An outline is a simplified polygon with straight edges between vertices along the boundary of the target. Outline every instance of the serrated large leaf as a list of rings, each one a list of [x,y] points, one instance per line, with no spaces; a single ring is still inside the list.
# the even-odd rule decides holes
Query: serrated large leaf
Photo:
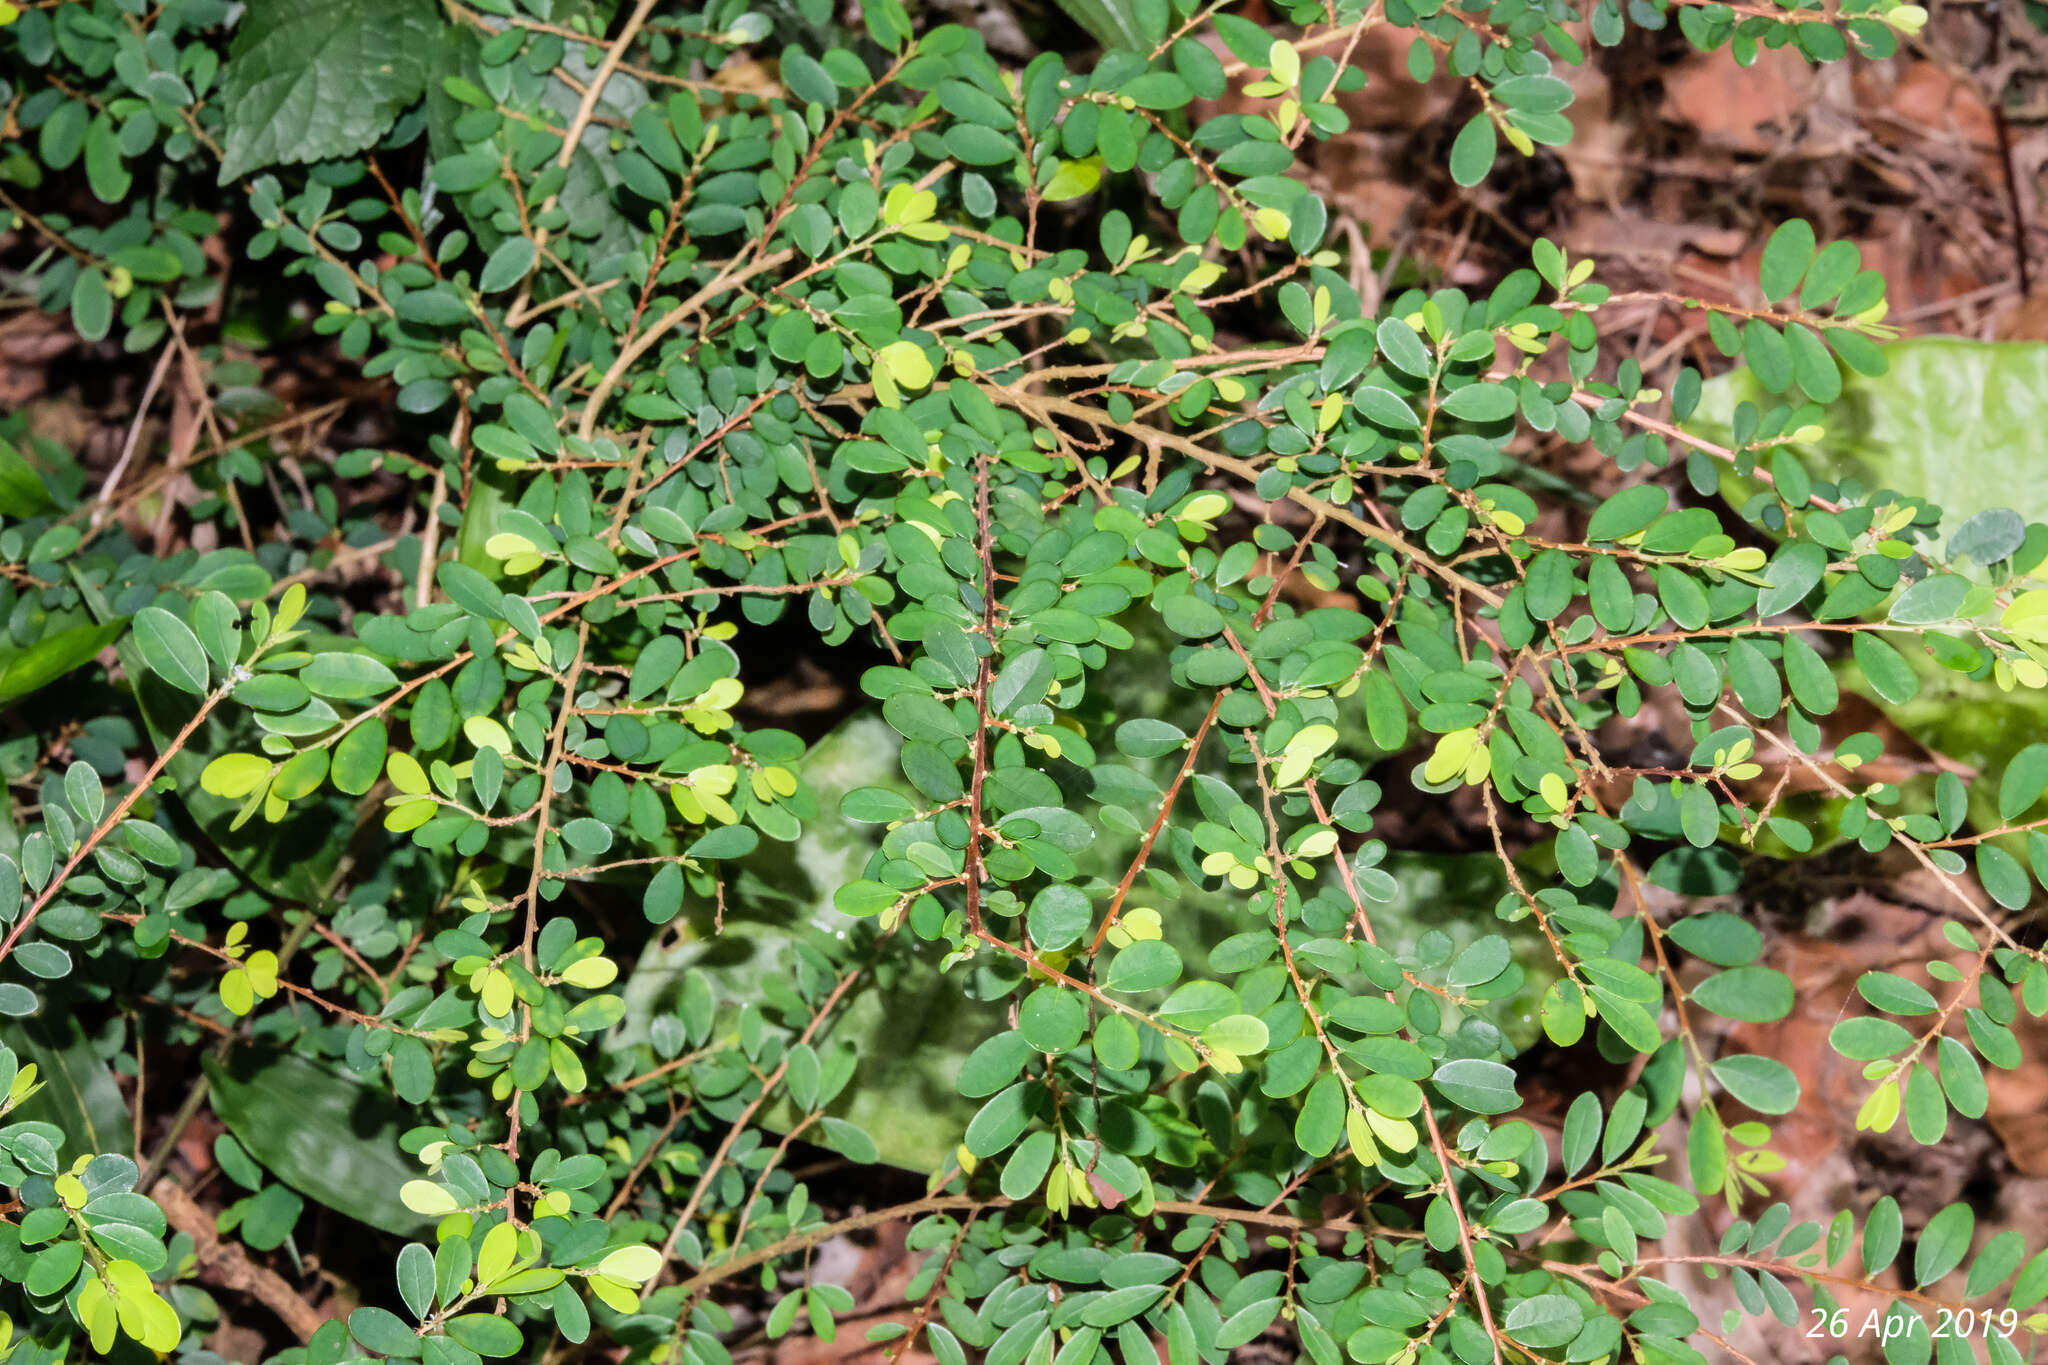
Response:
[[[399,112],[423,92],[436,50],[444,39],[443,26],[430,0],[329,0],[313,5],[298,0],[255,0],[236,32],[221,91],[227,122],[220,180],[223,184],[264,166],[312,162],[362,151],[388,130]]]

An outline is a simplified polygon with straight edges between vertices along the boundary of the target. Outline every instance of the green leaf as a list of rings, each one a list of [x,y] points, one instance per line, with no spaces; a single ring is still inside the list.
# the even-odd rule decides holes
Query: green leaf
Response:
[[[532,267],[537,255],[536,245],[525,237],[509,237],[493,250],[479,276],[478,288],[485,293],[495,293],[514,287],[523,281]]]
[[[961,1093],[976,1098],[984,1098],[1013,1083],[1034,1054],[1032,1046],[1022,1033],[1016,1030],[1008,1030],[990,1037],[975,1047],[963,1063],[956,1078],[956,1084]]]
[[[1899,651],[1870,632],[1857,632],[1854,639],[1852,652],[1870,688],[1883,700],[1897,704],[1911,700],[1919,689],[1918,678]]]
[[[1963,1299],[1972,1301],[1998,1287],[2017,1269],[2025,1254],[2027,1235],[2018,1228],[2009,1228],[1990,1239],[1973,1260],[1967,1278]]]
[[[1687,951],[1718,966],[1731,967],[1742,966],[1755,961],[1763,946],[1762,933],[1747,921],[1728,912],[1709,912],[1675,921],[1665,933]]]
[[[1792,354],[1784,333],[1760,318],[1752,318],[1744,326],[1741,334],[1742,352],[1757,380],[1772,394],[1783,393],[1791,384],[1795,376]]]
[[[505,620],[504,594],[481,573],[466,564],[450,562],[441,564],[435,574],[436,582],[452,601],[474,616],[488,620]]]
[[[1137,1284],[1114,1289],[1089,1304],[1082,1314],[1082,1320],[1092,1327],[1109,1327],[1132,1319],[1156,1301],[1165,1290],[1165,1286],[1154,1284]]]
[[[1056,676],[1056,662],[1046,650],[1034,647],[1020,652],[1006,661],[990,683],[989,697],[992,708],[998,715],[1008,715],[1025,706],[1033,705],[1042,700]]]
[[[1138,993],[1160,988],[1178,979],[1183,966],[1180,955],[1171,945],[1159,940],[1141,940],[1119,951],[1111,961],[1103,983],[1106,989],[1124,993]]]
[[[1771,558],[1764,569],[1764,577],[1769,585],[1758,594],[1757,616],[1767,618],[1789,610],[1799,604],[1822,578],[1829,559],[1825,548],[1810,541],[1795,541],[1782,546]]]
[[[244,1207],[240,1232],[243,1241],[254,1249],[266,1251],[278,1249],[291,1235],[304,1208],[304,1200],[294,1191],[284,1184],[270,1184],[261,1189]]]
[[[1223,615],[1215,606],[1188,593],[1165,600],[1159,612],[1167,627],[1184,638],[1201,639],[1216,635],[1223,629],[1225,622]]]
[[[836,108],[839,100],[839,88],[828,71],[813,58],[798,48],[790,47],[784,49],[779,66],[781,77],[792,93],[802,100],[829,109]]]
[[[387,666],[365,653],[333,651],[316,654],[296,675],[315,695],[340,700],[360,700],[376,696],[397,686],[398,678]]]
[[[375,784],[384,768],[388,747],[388,737],[383,722],[370,718],[358,724],[335,746],[330,771],[330,778],[337,789],[349,795],[365,795]]]
[[[1434,361],[1415,329],[1402,319],[1390,317],[1379,322],[1376,336],[1379,348],[1387,361],[1401,371],[1416,378],[1425,378],[1434,370]]]
[[[1805,325],[1794,322],[1786,325],[1785,336],[1791,355],[1795,381],[1811,400],[1821,403],[1831,402],[1840,396],[1843,386],[1840,365],[1821,338]],[[1803,495],[1798,500],[1802,505],[1806,499]]]
[[[1348,1107],[1343,1079],[1331,1072],[1323,1072],[1309,1089],[1295,1120],[1294,1133],[1296,1143],[1311,1156],[1322,1157],[1332,1151],[1343,1134]]]
[[[1927,1066],[1915,1066],[1910,1069],[1903,1090],[1902,1110],[1911,1138],[1925,1147],[1937,1144],[1947,1131],[1947,1105],[1937,1078]]]
[[[1960,1265],[1970,1246],[1974,1229],[1974,1212],[1968,1204],[1960,1201],[1946,1207],[1932,1217],[1921,1231],[1916,1248],[1914,1264],[1915,1283],[1923,1287],[1939,1280]]]
[[[9,1119],[53,1123],[66,1137],[66,1161],[86,1152],[132,1156],[136,1144],[131,1114],[111,1071],[87,1039],[76,1016],[66,1012],[60,1019],[48,1017],[25,1020],[0,1032],[0,1042],[12,1049],[23,1063],[35,1063],[43,1088],[10,1114]]]
[[[1014,1150],[1005,1164],[1000,1181],[1002,1191],[1006,1197],[1016,1200],[1028,1198],[1043,1183],[1057,1149],[1057,1137],[1049,1130],[1040,1130],[1031,1134]]]
[[[1018,1028],[1028,1043],[1039,1053],[1061,1054],[1071,1050],[1079,1044],[1088,1027],[1087,1010],[1079,994],[1048,983],[1025,998],[1018,1011]]]
[[[1498,83],[1493,90],[1495,98],[1508,108],[1527,114],[1546,115],[1559,113],[1573,103],[1573,91],[1567,82],[1555,75],[1528,75],[1511,77]]]
[[[1794,218],[1783,223],[1768,240],[1762,255],[1760,277],[1764,297],[1768,302],[1784,298],[1798,288],[1815,256],[1815,233],[1806,220]]]
[[[1192,101],[1193,93],[1178,75],[1165,72],[1152,72],[1126,83],[1119,93],[1141,108],[1161,111],[1179,109]]]
[[[70,300],[72,323],[81,337],[89,341],[103,340],[110,332],[113,320],[113,301],[105,278],[97,268],[80,269],[73,282]]]
[[[2011,1306],[2016,1310],[2024,1312],[2048,1296],[2048,1249],[2036,1254],[2021,1271],[2013,1287]]]
[[[684,886],[680,864],[666,863],[648,881],[643,899],[643,911],[650,924],[665,924],[681,910]]]
[[[1188,737],[1180,728],[1167,721],[1154,718],[1138,718],[1123,723],[1116,730],[1115,741],[1119,752],[1139,758],[1154,758],[1170,753],[1185,747]]]
[[[1206,1046],[1239,1056],[1253,1055],[1263,1052],[1268,1045],[1269,1037],[1266,1025],[1256,1016],[1241,1013],[1229,1015],[1210,1024],[1202,1030],[1202,1040]]]
[[[1439,1092],[1452,1102],[1477,1113],[1490,1114],[1510,1112],[1520,1107],[1521,1101],[1515,1090],[1515,1075],[1512,1069],[1500,1063],[1484,1059],[1468,1058],[1447,1062],[1436,1069],[1432,1081]]]
[[[25,519],[56,510],[56,505],[44,478],[11,443],[0,438],[0,516],[18,519]]]
[[[1075,943],[1093,923],[1093,906],[1086,894],[1071,885],[1055,884],[1044,888],[1032,899],[1027,916],[1027,924],[1033,940],[1042,951],[1061,951]]]
[[[1516,392],[1506,384],[1476,383],[1452,391],[1440,404],[1441,411],[1458,418],[1478,422],[1499,422],[1513,417],[1517,408]]]
[[[1835,300],[1861,268],[1860,249],[1852,242],[1838,239],[1821,249],[1805,272],[1805,283],[1799,294],[1798,307],[1807,310],[1815,310]]]
[[[1666,491],[1659,486],[1644,484],[1624,489],[1607,499],[1593,514],[1588,524],[1586,535],[1590,541],[1618,540],[1642,530],[1667,510],[1669,500]]]
[[[1788,1113],[1798,1106],[1801,1090],[1796,1076],[1789,1067],[1774,1059],[1751,1055],[1736,1055],[1718,1059],[1711,1067],[1712,1072],[1731,1096],[1761,1113],[1772,1114]]]
[[[1584,1323],[1584,1313],[1576,1301],[1562,1294],[1545,1294],[1520,1301],[1509,1310],[1503,1324],[1504,1329],[1521,1344],[1539,1349],[1562,1346],[1577,1336]]]
[[[1604,1120],[1598,1095],[1591,1091],[1583,1091],[1574,1101],[1567,1113],[1561,1136],[1560,1157],[1566,1176],[1575,1176],[1591,1158],[1596,1149]]]
[[[480,1355],[491,1357],[504,1357],[516,1354],[524,1344],[524,1338],[519,1328],[510,1320],[490,1313],[474,1312],[455,1316],[446,1321],[444,1328],[450,1338]]]
[[[1975,1057],[1965,1045],[1955,1038],[1944,1035],[1938,1044],[1937,1055],[1941,1083],[1951,1105],[1967,1118],[1982,1118],[1988,1107],[1988,1091],[1981,1068]]]
[[[1024,1081],[1011,1086],[993,1096],[977,1112],[965,1129],[964,1144],[973,1155],[985,1158],[1007,1149],[1023,1132],[1031,1120],[1037,1089],[1032,1082]]]
[[[1512,960],[1512,949],[1506,937],[1496,934],[1482,937],[1458,955],[1450,965],[1445,978],[1446,985],[1458,989],[1480,985],[1493,980],[1508,968]]]
[[[1988,842],[1977,845],[1974,860],[1980,882],[1992,899],[2005,908],[2015,910],[2024,908],[2032,899],[2032,887],[2025,869],[2011,854],[1994,844]]]
[[[1880,1196],[1867,1215],[1861,1242],[1861,1259],[1866,1277],[1874,1277],[1890,1266],[1900,1247],[1903,1230],[1903,1220],[1899,1205],[1891,1195]]]
[[[759,838],[752,829],[744,825],[728,825],[713,830],[694,841],[687,850],[687,856],[699,859],[726,859],[744,857],[758,846]]]
[[[1896,599],[1889,613],[1892,620],[1905,624],[1935,624],[1953,620],[1971,586],[1969,580],[1957,574],[1934,574],[1915,582]]]
[[[1139,18],[1137,0],[1059,0],[1060,7],[1106,49],[1148,50],[1152,42]]]
[[[1658,566],[1655,575],[1655,584],[1659,601],[1674,623],[1684,630],[1695,630],[1704,626],[1708,618],[1709,601],[1704,590],[1695,578],[1674,564],[1666,563]]]
[[[1060,161],[1055,172],[1043,188],[1042,197],[1049,202],[1065,202],[1093,192],[1101,182],[1103,163],[1100,157],[1090,157],[1085,159]]]
[[[131,618],[121,617],[96,625],[75,626],[53,632],[26,648],[6,655],[4,666],[0,666],[0,703],[10,703],[32,693],[89,663],[104,649],[125,634]]]
[[[2048,744],[2034,743],[2023,749],[2010,760],[2000,780],[1998,795],[1998,811],[2000,820],[2011,822],[2025,814],[2039,799],[2043,791],[2048,789]]]
[[[365,1348],[386,1356],[408,1359],[418,1358],[422,1349],[421,1339],[395,1315],[387,1310],[371,1306],[358,1308],[349,1315],[348,1324],[350,1335]]]
[[[1857,479],[1865,489],[1891,488],[1930,499],[1944,510],[1949,525],[1960,526],[1987,510],[2011,509],[2024,521],[2048,521],[2048,463],[2037,434],[2048,429],[2048,342],[1985,343],[1955,338],[1921,338],[1890,343],[1880,351],[1889,366],[1881,376],[1848,375],[1840,398],[1826,405],[1816,422],[1827,434],[1818,444],[1792,446],[1820,479]],[[1708,381],[1687,429],[1707,439],[1727,442],[1736,405],[1746,400],[1767,408],[1773,405],[1750,372],[1738,370]],[[1755,489],[1728,471],[1722,481],[1723,495],[1738,507]],[[2008,453],[1997,460],[1957,458],[1959,450],[1993,449]]]
[[[264,166],[318,161],[360,151],[384,135],[402,109],[420,97],[443,38],[441,16],[427,0],[336,0],[311,6],[292,0],[254,0],[235,32],[220,94],[226,125],[219,181],[223,184]]]
[[[1860,1017],[1840,1021],[1830,1030],[1830,1044],[1842,1055],[1853,1060],[1868,1061],[1892,1056],[1912,1044],[1912,1035],[1904,1028],[1891,1020],[1873,1017]]]
[[[1484,111],[1470,119],[1459,132],[1451,149],[1449,167],[1455,182],[1462,187],[1471,188],[1481,183],[1492,168],[1497,148],[1496,132],[1490,115]]]
[[[2026,524],[2020,515],[2008,508],[1997,508],[1978,513],[1959,526],[1950,537],[1947,548],[1950,555],[1967,557],[1979,566],[1988,566],[2011,556],[2025,544]]]
[[[215,1113],[249,1153],[275,1177],[335,1211],[388,1232],[405,1235],[420,1231],[425,1222],[398,1197],[401,1186],[421,1173],[419,1163],[399,1148],[398,1134],[413,1123],[413,1111],[394,1102],[381,1082],[371,1083],[298,1055],[244,1044],[224,1064],[209,1056],[204,1061]]]
[[[409,1243],[399,1253],[396,1264],[396,1278],[401,1297],[415,1317],[425,1319],[431,1312],[435,1303],[435,1276],[433,1253],[420,1243]]]
[[[1219,1350],[1230,1350],[1247,1345],[1267,1329],[1277,1316],[1282,1305],[1282,1297],[1276,1295],[1254,1302],[1240,1309],[1223,1322],[1216,1332],[1213,1345]]]
[[[137,613],[132,624],[135,640],[144,662],[150,670],[182,691],[196,695],[206,694],[209,678],[209,661],[197,637],[186,623],[163,608],[149,606]]]
[[[1857,990],[1870,1004],[1887,1013],[1903,1015],[1933,1014],[1939,1007],[1935,997],[1924,988],[1896,974],[1880,971],[1869,971],[1857,979]]]

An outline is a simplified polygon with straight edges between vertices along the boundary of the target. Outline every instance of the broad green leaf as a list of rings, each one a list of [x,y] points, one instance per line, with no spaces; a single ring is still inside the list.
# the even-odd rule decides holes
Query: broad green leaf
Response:
[[[1746,966],[1725,970],[1707,978],[1689,992],[1696,1003],[1724,1017],[1749,1022],[1768,1022],[1783,1018],[1795,1003],[1792,982],[1784,973],[1763,966]]]
[[[1508,1312],[1502,1326],[1519,1342],[1538,1349],[1565,1345],[1577,1335],[1584,1322],[1584,1313],[1576,1301],[1562,1294],[1544,1294],[1515,1304]]]
[[[1515,1090],[1515,1076],[1513,1070],[1499,1062],[1471,1058],[1450,1061],[1437,1068],[1432,1080],[1438,1091],[1454,1103],[1478,1113],[1493,1114],[1510,1112],[1522,1104]]]
[[[88,1041],[75,1015],[68,1015],[27,1019],[0,1032],[0,1042],[13,1049],[22,1063],[35,1063],[43,1088],[10,1115],[10,1120],[37,1120],[54,1124],[66,1135],[66,1162],[89,1152],[134,1156],[135,1138],[131,1112],[107,1064]]]
[[[226,127],[219,179],[224,184],[263,166],[319,161],[361,150],[383,135],[403,107],[415,100],[425,87],[440,38],[440,17],[426,0],[342,0],[307,6],[292,0],[256,0],[235,31],[221,91]]]
[[[1149,35],[1140,19],[1138,0],[1059,0],[1060,7],[1106,49],[1122,48],[1137,51],[1147,51],[1160,35]]]
[[[18,519],[25,519],[53,511],[57,507],[44,477],[10,442],[0,438],[0,516]]]
[[[1784,298],[1798,288],[1815,256],[1815,235],[1812,226],[1801,218],[1786,220],[1768,239],[1761,258],[1761,284],[1764,297],[1768,302]]]
[[[226,1062],[205,1059],[214,1112],[254,1158],[275,1177],[335,1211],[385,1231],[404,1235],[418,1232],[425,1224],[400,1198],[401,1187],[421,1173],[421,1166],[398,1146],[398,1135],[413,1122],[409,1111],[392,1100],[381,1080],[364,1080],[305,1057],[248,1044],[237,1049]]]
[[[137,613],[132,624],[135,641],[144,662],[153,673],[180,690],[195,695],[202,695],[208,690],[209,662],[199,640],[186,623],[163,608],[150,606]]]
[[[1461,186],[1468,188],[1478,185],[1492,168],[1497,148],[1496,133],[1491,115],[1483,111],[1468,120],[1455,139],[1450,154],[1449,167],[1454,180]]]
[[[1960,1265],[1970,1246],[1975,1224],[1975,1213],[1967,1203],[1957,1202],[1936,1213],[1921,1231],[1916,1246],[1914,1270],[1915,1283],[1922,1286],[1935,1282]]]
[[[673,944],[654,938],[621,986],[628,1017],[603,1036],[606,1051],[647,1046],[653,1019],[678,1007],[692,969],[707,969],[723,999],[758,999],[762,981],[787,975],[792,953],[802,947],[843,952],[837,937],[859,921],[831,908],[832,890],[857,879],[881,832],[846,821],[807,820],[796,846],[768,845],[728,867],[724,933],[710,933],[715,906],[685,895],[679,874],[658,889],[681,898],[681,913],[694,930]],[[928,1173],[948,1159],[979,1103],[955,1090],[955,1080],[978,1044],[1005,1027],[996,1006],[971,1001],[942,986],[944,978],[898,934],[883,949],[893,966],[883,979],[867,973],[839,1011],[832,1034],[855,1047],[857,1077],[827,1109],[870,1134],[883,1162]],[[910,792],[896,766],[897,736],[876,714],[860,712],[817,743],[800,766],[823,811],[835,810],[850,790],[873,788]],[[802,1116],[793,1105],[779,1102],[761,1115],[767,1126],[783,1132]],[[656,909],[656,886],[646,889],[650,916]]]
[[[1857,979],[1857,990],[1870,1004],[1887,1013],[1899,1015],[1917,1015],[1934,1013],[1939,1006],[1934,996],[1918,984],[1892,973],[1870,970]]]
[[[1881,349],[1889,368],[1879,377],[1849,374],[1840,399],[1828,404],[1817,424],[1826,431],[1825,440],[1792,447],[1818,476],[1829,479],[1857,478],[1866,489],[1888,488],[1930,499],[1944,510],[1948,527],[1960,527],[1979,513],[2009,508],[2028,521],[2048,521],[2048,477],[2036,477],[2041,448],[2038,433],[2048,429],[2048,342],[1989,343],[1953,338],[1921,338],[1890,343]],[[1711,440],[1727,442],[1736,404],[1744,399],[1766,408],[1774,403],[1747,370],[1736,370],[1705,383],[1699,407],[1686,427]],[[1753,490],[1727,471],[1723,478],[1723,494],[1738,507]],[[1994,449],[2008,453],[1996,460],[1956,459],[1962,449]]]
[[[1791,1112],[1799,1103],[1800,1087],[1796,1075],[1783,1063],[1775,1059],[1750,1055],[1736,1055],[1718,1059],[1712,1066],[1713,1073],[1727,1091],[1738,1100],[1761,1113],[1780,1114]]]
[[[1669,496],[1662,487],[1645,484],[1624,489],[1606,500],[1594,513],[1588,524],[1586,535],[1588,540],[1618,540],[1642,530],[1667,510]]]
[[[1866,1217],[1861,1243],[1861,1259],[1866,1276],[1874,1277],[1890,1266],[1900,1246],[1903,1229],[1903,1220],[1899,1206],[1892,1196],[1886,1195],[1879,1198]]]
[[[125,633],[130,619],[123,616],[98,625],[78,625],[55,631],[25,648],[0,656],[0,703],[10,703],[36,691],[92,661],[104,649]]]

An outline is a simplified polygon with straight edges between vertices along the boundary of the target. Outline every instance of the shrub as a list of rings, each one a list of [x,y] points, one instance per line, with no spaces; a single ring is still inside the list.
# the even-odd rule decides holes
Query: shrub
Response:
[[[1959,961],[1865,976],[1830,1040],[1869,1080],[1859,1125],[1931,1142],[1987,1105],[1982,1062],[2017,1066],[2016,1018],[2048,1008],[2048,972],[2011,922],[2048,868],[2046,747],[2028,747],[1999,780],[1871,778],[1880,739],[1831,724],[1845,680],[1896,702],[1940,668],[2012,689],[2048,684],[2048,528],[1994,510],[1948,530],[1929,500],[1826,475],[1822,405],[1885,364],[1884,281],[1795,219],[1769,238],[1755,308],[1683,300],[1767,396],[1735,408],[1725,442],[1688,433],[1704,376],[1681,368],[1663,390],[1600,341],[1610,291],[1550,242],[1485,294],[1410,286],[1369,311],[1321,201],[1289,172],[1303,143],[1339,132],[1363,29],[1411,30],[1411,70],[1454,72],[1477,104],[1448,153],[1458,182],[1571,135],[1558,63],[1672,20],[1701,49],[1883,55],[1926,17],[1915,5],[1296,3],[1288,38],[1187,0],[1087,8],[1108,50],[1005,69],[968,28],[918,28],[901,3],[706,8],[508,3],[69,0],[1,10],[10,116],[0,178],[21,278],[102,357],[146,356],[199,395],[198,432],[177,458],[88,465],[14,420],[0,458],[14,829],[0,863],[0,1008],[16,1017],[0,1175],[21,1205],[0,1233],[16,1360],[197,1347],[217,1311],[194,1253],[220,1230],[261,1254],[309,1232],[308,1197],[389,1236],[330,1254],[369,1263],[345,1325],[257,1286],[303,1341],[275,1359],[547,1357],[726,1362],[740,1322],[831,1337],[852,1296],[804,1273],[812,1247],[898,1217],[924,1264],[878,1339],[954,1362],[1216,1361],[1272,1333],[1317,1362],[1699,1360],[1729,1326],[1671,1285],[1662,1239],[1715,1200],[1748,1214],[1693,1262],[1727,1274],[1740,1312],[1837,1325],[1849,1290],[1886,1294],[1890,1359],[1924,1361],[1967,1302],[1995,1360],[2021,1360],[2048,1267],[2009,1232],[1975,1250],[1964,1203],[1907,1232],[1895,1202],[1789,1227],[1770,1122],[1801,1101],[1783,1060],[1735,1052],[1712,1022],[1782,1019],[1796,994],[1727,897],[1757,864],[1843,843],[1903,850],[1946,886]],[[1485,833],[1478,922],[1388,932],[1416,893],[1381,804],[1412,788]],[[876,715],[815,749],[752,700],[798,657],[856,676]],[[1516,443],[1530,430],[1591,447],[1638,477],[1590,508],[1528,491]],[[265,387],[336,353],[397,406],[302,442],[352,400],[291,410]],[[216,1222],[159,1180],[187,1122],[210,1106],[231,1201]],[[925,1195],[881,1204],[809,1175],[801,1144],[929,1177]],[[1539,1044],[1569,1059],[1561,1130],[1519,1119],[1517,1056]],[[166,1052],[204,1074],[182,1112],[143,1082]],[[706,76],[774,58],[769,92]],[[137,1073],[133,1127],[105,1059]]]

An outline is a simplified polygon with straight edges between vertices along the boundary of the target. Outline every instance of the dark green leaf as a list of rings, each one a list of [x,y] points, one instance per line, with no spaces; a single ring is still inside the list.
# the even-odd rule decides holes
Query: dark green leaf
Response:
[[[199,641],[186,623],[161,607],[144,607],[133,619],[134,636],[143,659],[151,671],[184,692],[202,696],[208,689],[209,662]]]
[[[419,1164],[399,1148],[397,1135],[412,1123],[407,1110],[391,1102],[381,1084],[373,1085],[304,1057],[244,1045],[224,1064],[207,1059],[206,1074],[212,1086],[214,1110],[249,1153],[277,1178],[331,1209],[380,1229],[402,1235],[419,1231],[424,1220],[398,1200],[399,1188],[420,1174]]]
[[[311,162],[340,156],[366,148],[389,128],[400,110],[421,95],[442,37],[439,16],[425,0],[341,0],[308,7],[288,0],[256,0],[236,29],[223,80],[221,104],[227,121],[219,180],[224,183],[267,165]]]

